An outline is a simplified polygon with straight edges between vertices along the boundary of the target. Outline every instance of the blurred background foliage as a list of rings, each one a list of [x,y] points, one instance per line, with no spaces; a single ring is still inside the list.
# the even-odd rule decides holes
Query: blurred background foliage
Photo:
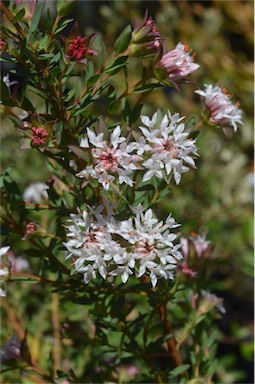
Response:
[[[202,67],[192,75],[192,81],[202,88],[204,83],[219,84],[226,87],[236,101],[240,101],[243,112],[243,125],[237,134],[224,135],[220,130],[203,128],[198,138],[199,158],[196,170],[188,172],[183,178],[179,187],[172,186],[172,198],[163,201],[154,209],[164,217],[171,211],[178,222],[183,223],[181,230],[186,236],[192,231],[205,233],[215,246],[212,268],[218,284],[212,285],[212,291],[224,299],[226,313],[218,323],[221,335],[218,351],[219,361],[215,381],[221,383],[251,383],[253,379],[253,191],[254,183],[253,150],[253,1],[159,1],[77,1],[71,17],[79,21],[80,33],[86,35],[98,31],[98,38],[94,43],[100,52],[100,35],[102,36],[110,53],[116,38],[125,26],[136,17],[142,19],[146,9],[156,22],[159,31],[165,39],[167,50],[173,49],[179,41],[189,45],[196,54],[196,60]],[[17,283],[8,287],[8,303],[3,304],[2,338],[5,342],[15,334],[19,336],[29,326],[28,342],[33,355],[43,369],[49,368],[49,361],[44,359],[51,351],[55,316],[59,317],[63,325],[63,344],[68,358],[64,361],[65,369],[75,368],[76,374],[80,374],[90,359],[91,350],[81,348],[80,334],[92,333],[93,325],[84,307],[66,303],[59,305],[58,298],[40,286]],[[21,139],[8,118],[8,111],[1,109],[1,142],[2,170],[12,166],[11,175],[23,191],[30,183],[38,181],[47,182],[50,173],[45,166],[45,159],[35,150],[20,150]],[[159,108],[164,111],[179,112],[189,118],[199,114],[199,97],[194,95],[192,87],[183,85],[180,93],[170,88],[157,89],[150,95],[142,113],[150,115]],[[129,71],[135,82],[137,64],[134,59]],[[68,339],[69,328],[76,329],[77,333],[75,340]],[[29,261],[30,269],[39,271],[35,261],[26,257],[20,254]],[[118,74],[114,85],[121,88],[121,80]],[[54,2],[46,2],[48,7],[54,12]],[[8,382],[16,382],[14,373],[12,379],[6,375]],[[128,381],[128,374],[124,372],[122,382]],[[28,376],[23,382],[30,383]],[[9,67],[2,67],[5,73]],[[92,354],[96,358],[96,348]],[[52,220],[47,216],[43,220]],[[11,247],[15,251],[15,244]]]

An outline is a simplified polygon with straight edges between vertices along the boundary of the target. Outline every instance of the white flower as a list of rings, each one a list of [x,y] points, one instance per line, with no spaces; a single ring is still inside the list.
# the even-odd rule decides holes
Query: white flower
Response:
[[[81,139],[80,146],[82,148],[89,148],[88,138],[86,137],[85,137]]]
[[[131,253],[124,252],[123,255],[117,254],[113,258],[115,263],[117,264],[117,268],[109,273],[113,276],[121,276],[122,281],[125,285],[129,277],[129,276],[133,274],[133,270],[135,266],[135,259],[133,254]]]
[[[103,140],[103,133],[101,133],[98,135],[96,135],[93,131],[88,128],[87,129],[87,133],[89,140],[90,143],[96,147],[102,148],[104,147]]]
[[[185,132],[185,125],[181,122],[184,117],[179,117],[179,114],[174,114],[173,117],[169,111],[167,115],[164,116],[158,128],[155,127],[157,119],[157,114],[154,114],[151,120],[146,116],[141,116],[141,119],[146,128],[142,126],[140,128],[146,140],[149,144],[149,148],[146,147],[145,154],[149,158],[141,164],[148,170],[144,173],[143,182],[151,179],[154,175],[159,178],[163,178],[163,171],[164,169],[167,176],[173,173],[177,185],[181,179],[181,175],[189,170],[188,166],[195,167],[195,163],[192,156],[197,156],[197,149],[195,145],[196,140],[190,139],[188,137],[188,132]]]
[[[218,86],[213,87],[210,83],[210,85],[205,84],[205,89],[194,91],[198,94],[204,99],[204,103],[206,107],[210,110],[211,115],[209,121],[214,124],[223,128],[230,126],[233,126],[234,131],[237,131],[237,124],[242,124],[242,110],[239,109],[239,102],[233,104],[231,100],[231,95],[228,94],[225,88],[221,88]]]
[[[149,150],[151,150],[151,146],[147,144],[145,138],[142,136],[141,136],[136,144],[137,154],[139,156],[143,155],[143,153]]]
[[[121,131],[120,126],[117,126],[110,135],[110,143],[103,139],[103,133],[96,134],[87,127],[87,132],[88,138],[83,138],[81,142],[82,147],[90,147],[92,159],[93,159],[93,165],[89,165],[83,170],[76,174],[76,176],[87,179],[92,178],[97,179],[100,184],[102,184],[105,189],[109,189],[110,183],[114,180],[118,180],[120,184],[124,183],[132,186],[133,182],[131,176],[132,172],[142,167],[140,164],[143,159],[136,154],[131,154],[138,149],[137,143],[127,143],[125,138],[121,136]]]
[[[48,199],[47,189],[49,188],[46,184],[41,182],[37,182],[32,184],[24,190],[23,197],[24,201],[32,203],[41,203],[43,199],[44,200]]]
[[[11,246],[3,246],[5,247],[1,247],[0,250],[0,261],[2,257],[3,256],[9,251],[10,247]]]
[[[97,274],[110,282],[116,277],[120,276],[123,283],[127,282],[130,276],[134,274],[139,278],[145,274],[150,276],[152,285],[156,285],[158,278],[173,279],[174,275],[173,272],[176,268],[177,261],[183,257],[179,251],[180,244],[174,245],[177,235],[169,231],[178,225],[170,215],[164,223],[157,220],[151,209],[144,211],[143,207],[139,205],[135,208],[131,207],[134,215],[126,220],[121,221],[117,221],[114,216],[114,210],[107,201],[104,201],[104,206],[100,206],[96,209],[88,208],[89,212],[85,211],[77,214],[71,214],[69,221],[67,237],[70,239],[64,244],[68,251],[67,258],[72,257],[75,270],[80,273],[83,273],[85,283],[87,283],[92,279],[96,278]],[[107,215],[103,214],[105,207],[107,211]]]
[[[0,297],[6,297],[5,282],[4,280],[5,276],[9,274],[10,266],[7,258],[6,261],[4,261],[2,260],[3,256],[5,256],[9,250],[10,248],[10,246],[5,246],[0,248],[0,286],[1,284],[0,291]]]
[[[157,159],[151,158],[148,159],[148,160],[143,163],[143,166],[149,171],[146,171],[143,177],[143,180],[141,181],[146,181],[151,179],[154,175],[159,178],[163,178],[163,175],[162,170],[164,167],[164,166],[163,162]]]
[[[8,72],[7,74],[3,76],[2,80],[5,85],[6,85],[10,92],[10,87],[15,84],[19,82],[15,81],[10,81]]]
[[[6,297],[6,291],[1,288],[0,289],[0,297]]]

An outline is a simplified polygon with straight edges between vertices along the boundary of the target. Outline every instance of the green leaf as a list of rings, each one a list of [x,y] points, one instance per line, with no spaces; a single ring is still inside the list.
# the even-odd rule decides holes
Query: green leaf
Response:
[[[16,59],[11,57],[0,57],[0,62],[7,62],[11,63],[16,62]]]
[[[136,191],[142,191],[155,190],[155,187],[151,184],[147,184],[141,187],[137,188],[136,187]]]
[[[41,17],[44,6],[44,1],[42,1],[37,3],[34,14],[32,20],[30,29],[29,34],[30,34],[36,30],[39,24]]]
[[[136,105],[134,109],[133,109],[131,114],[129,118],[130,124],[131,125],[135,123],[140,117],[141,113],[141,110],[143,106],[143,104],[140,104]]]
[[[12,281],[18,282],[16,281],[24,282],[32,284],[35,284],[39,282],[38,279],[36,279],[31,276],[32,277],[26,276],[12,276],[11,274],[10,279]]]
[[[55,35],[56,34],[63,30],[67,25],[71,23],[74,19],[65,19],[61,20],[59,24],[58,25],[58,26],[55,31]]]
[[[67,16],[71,11],[75,3],[75,0],[57,0],[57,4],[56,6],[58,15],[62,17]]]
[[[7,102],[10,98],[10,93],[8,88],[6,84],[1,80],[1,99],[4,105],[5,105],[4,101],[6,100]]]
[[[174,369],[170,372],[170,377],[173,378],[179,375],[187,370],[190,366],[190,364],[185,364],[183,365],[178,367]]]
[[[32,104],[28,98],[24,97],[22,103],[22,107],[24,110],[33,112],[34,110],[34,108]]]
[[[15,16],[13,20],[13,24],[16,24],[17,23],[24,17],[25,13],[25,8],[22,8]]]
[[[89,87],[95,84],[98,79],[99,79],[100,75],[94,75],[90,77],[87,81],[87,86],[89,86]]]
[[[210,348],[215,341],[219,338],[219,332],[216,330],[208,337],[207,333],[205,339],[203,343],[203,347],[206,348],[210,349]]]
[[[130,25],[128,25],[121,33],[117,39],[114,46],[114,50],[119,53],[121,53],[125,51],[127,49],[131,39],[131,35],[132,29]]]
[[[107,110],[111,115],[116,113],[119,109],[121,105],[121,101],[120,100],[116,100],[112,102],[107,106]]]
[[[210,362],[209,368],[207,372],[208,377],[209,376],[213,376],[217,368],[218,362],[218,361],[216,358],[211,364]]]
[[[38,59],[41,60],[46,60],[52,58],[56,57],[55,56],[54,53],[50,53],[46,54],[42,54],[38,55]]]
[[[130,120],[131,112],[131,108],[129,103],[127,99],[125,98],[121,100],[122,113],[123,117],[126,123],[129,124]]]
[[[8,193],[20,196],[21,194],[17,184],[16,183],[11,177],[8,172],[5,172],[3,176],[1,177],[3,182],[3,184],[5,188]]]
[[[160,84],[150,83],[152,84],[147,84],[138,88],[133,91],[133,93],[139,93],[148,92],[152,91],[157,88],[161,88],[163,86]]]
[[[59,61],[61,57],[61,52],[59,52],[55,55],[53,55],[55,56],[51,59],[49,64],[53,64]]]
[[[114,62],[114,63],[107,67],[104,72],[110,75],[114,75],[118,73],[122,68],[126,66],[126,61],[127,63],[128,56],[124,56],[117,58]]]

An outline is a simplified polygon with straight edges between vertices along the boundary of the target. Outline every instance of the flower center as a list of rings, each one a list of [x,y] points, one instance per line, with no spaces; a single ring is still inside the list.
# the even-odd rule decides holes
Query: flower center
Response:
[[[31,140],[33,145],[36,146],[42,146],[46,144],[47,142],[48,133],[45,129],[41,127],[37,128],[36,127],[32,127],[32,135]]]
[[[143,256],[144,257],[148,255],[149,253],[153,255],[153,260],[156,256],[156,251],[154,245],[149,243],[148,240],[142,240],[138,242],[137,247],[137,252]]]
[[[74,59],[75,60],[80,60],[84,58],[87,53],[90,53],[88,49],[84,43],[84,38],[83,38],[80,36],[77,37],[77,38],[71,41],[68,50],[68,55]]]
[[[99,156],[98,163],[103,166],[104,169],[107,170],[116,169],[118,165],[118,156],[114,154],[114,150],[112,150],[108,148],[107,150],[102,152]]]
[[[165,150],[169,152],[170,151],[173,149],[173,143],[172,139],[167,139],[163,145],[164,149]]]

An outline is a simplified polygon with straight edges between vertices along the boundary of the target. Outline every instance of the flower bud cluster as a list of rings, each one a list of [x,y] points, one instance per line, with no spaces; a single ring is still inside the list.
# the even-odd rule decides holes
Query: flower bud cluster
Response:
[[[154,55],[158,52],[160,53],[162,50],[162,39],[161,35],[156,28],[154,20],[150,17],[146,13],[143,20],[139,23],[136,19],[134,22],[134,26],[128,51],[129,56],[145,56],[143,57]]]
[[[35,128],[37,127],[32,127],[31,131],[32,131],[31,141],[31,145],[34,147],[41,147],[46,145],[48,140],[49,133],[47,132],[45,128],[41,127]]]
[[[107,201],[105,205],[107,213],[103,214],[104,207],[100,206],[95,210],[88,206],[88,211],[78,212],[78,214],[72,214],[68,222],[70,223],[67,227],[69,231],[67,235],[70,239],[64,244],[68,251],[67,259],[72,257],[75,270],[84,275],[84,280],[86,284],[96,277],[98,272],[105,279],[111,282],[119,275],[123,283],[127,282],[130,275],[134,274],[139,278],[145,275],[149,275],[153,287],[155,287],[159,278],[170,279],[174,279],[174,271],[176,268],[177,260],[181,260],[182,256],[179,250],[181,244],[174,245],[177,235],[171,232],[172,229],[178,226],[173,218],[169,215],[165,222],[159,221],[155,218],[151,209],[144,211],[143,207],[139,205],[135,208],[131,208],[133,212],[133,216],[128,219],[123,221],[119,221],[115,218],[113,209]]]
[[[141,116],[141,120],[144,126],[140,126],[141,136],[137,142],[128,142],[126,138],[121,136],[121,129],[118,125],[111,134],[109,142],[103,139],[103,133],[96,134],[91,130],[87,128],[87,136],[82,141],[81,146],[89,151],[92,162],[77,174],[78,177],[87,179],[87,180],[95,178],[105,189],[109,188],[110,182],[118,178],[119,184],[125,183],[132,186],[134,182],[132,179],[133,171],[138,171],[143,173],[143,181],[148,181],[154,176],[161,178],[169,178],[173,172],[175,181],[178,185],[181,179],[181,175],[189,170],[188,166],[195,167],[195,163],[192,156],[197,156],[197,150],[195,144],[195,140],[188,138],[188,132],[185,131],[185,124],[180,122],[185,118],[175,114],[172,116],[169,111],[161,121],[158,128],[156,126],[158,116],[156,112],[151,119],[146,116]]]

